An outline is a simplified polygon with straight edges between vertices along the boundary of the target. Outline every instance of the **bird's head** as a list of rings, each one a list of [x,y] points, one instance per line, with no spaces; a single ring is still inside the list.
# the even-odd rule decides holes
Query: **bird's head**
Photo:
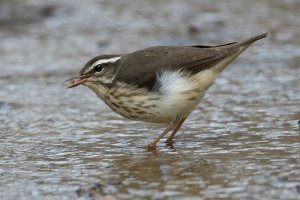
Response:
[[[111,85],[113,82],[114,77],[114,73],[117,68],[119,59],[121,59],[121,55],[101,55],[89,60],[81,70],[79,74],[79,75],[67,80],[70,84],[69,88],[72,88],[81,85],[87,86],[88,87],[98,94],[98,93],[102,93],[108,89]]]

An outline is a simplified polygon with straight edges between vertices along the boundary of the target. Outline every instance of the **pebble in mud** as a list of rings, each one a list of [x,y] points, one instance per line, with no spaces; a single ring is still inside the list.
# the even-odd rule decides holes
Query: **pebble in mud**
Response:
[[[88,197],[92,200],[116,200],[118,199],[113,196],[109,194],[117,192],[118,186],[120,185],[119,181],[118,183],[113,183],[105,185],[103,185],[99,183],[95,183],[93,186],[85,188],[80,188],[76,190],[76,193],[78,197]]]
[[[300,192],[300,185],[297,185],[296,188],[296,190],[299,194]]]

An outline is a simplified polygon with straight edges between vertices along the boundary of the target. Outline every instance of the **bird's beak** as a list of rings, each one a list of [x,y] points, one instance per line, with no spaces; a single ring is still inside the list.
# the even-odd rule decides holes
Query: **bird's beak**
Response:
[[[70,84],[71,85],[67,88],[72,88],[82,84],[83,83],[89,80],[87,79],[92,76],[89,74],[85,74],[87,75],[79,75],[71,78],[65,81],[65,82],[69,82]]]

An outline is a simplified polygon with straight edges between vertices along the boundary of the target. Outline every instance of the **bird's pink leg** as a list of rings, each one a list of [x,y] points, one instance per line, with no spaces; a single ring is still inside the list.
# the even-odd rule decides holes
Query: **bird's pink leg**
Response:
[[[173,140],[177,132],[182,125],[186,119],[187,118],[180,118],[176,124],[172,133],[166,141],[166,142],[168,145],[172,145],[173,144]]]
[[[147,146],[147,148],[153,148],[155,147],[157,142],[162,138],[170,131],[177,127],[179,122],[181,121],[181,119],[177,119],[175,122],[168,126],[168,128],[164,130],[161,134],[151,141]]]

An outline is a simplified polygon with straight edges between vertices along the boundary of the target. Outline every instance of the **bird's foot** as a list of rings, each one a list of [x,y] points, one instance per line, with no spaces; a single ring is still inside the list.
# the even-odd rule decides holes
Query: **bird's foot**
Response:
[[[165,142],[167,146],[173,146],[174,142],[175,143],[173,139],[168,138]]]
[[[145,148],[147,151],[152,152],[156,151],[156,144],[151,144],[151,143],[147,145],[146,144]]]

